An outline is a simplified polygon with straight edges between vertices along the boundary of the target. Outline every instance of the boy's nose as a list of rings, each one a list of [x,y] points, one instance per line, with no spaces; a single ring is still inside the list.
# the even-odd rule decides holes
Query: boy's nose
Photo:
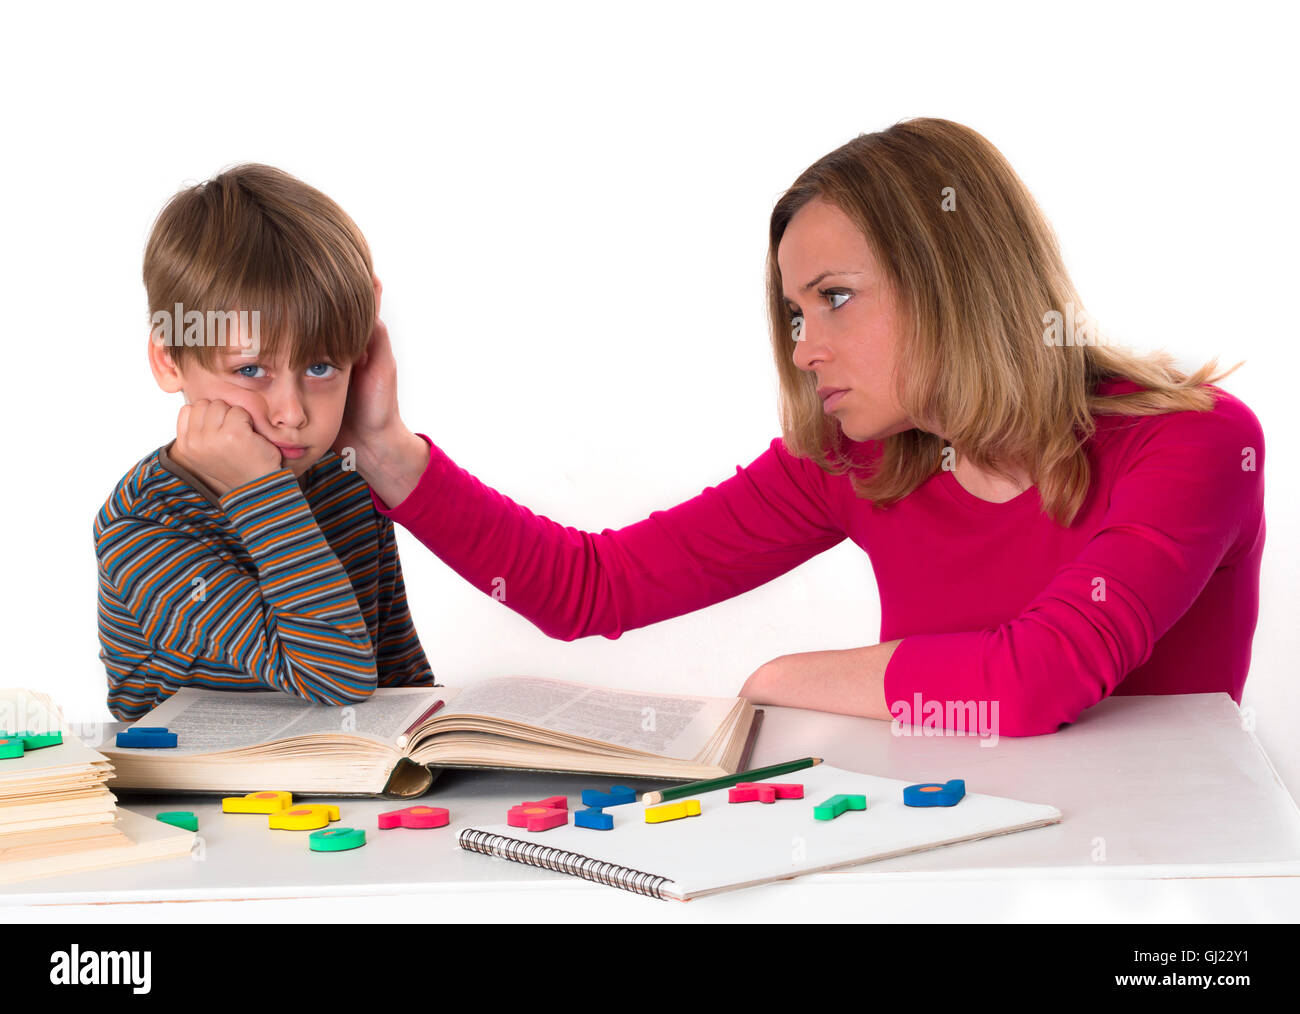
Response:
[[[268,398],[268,417],[274,425],[288,429],[298,428],[305,423],[306,418],[302,400],[296,389],[284,389],[270,392]]]

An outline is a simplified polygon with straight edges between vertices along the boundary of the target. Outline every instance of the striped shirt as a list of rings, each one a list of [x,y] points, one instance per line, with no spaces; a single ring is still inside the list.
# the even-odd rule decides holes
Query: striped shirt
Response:
[[[340,705],[365,700],[377,686],[434,685],[434,678],[409,615],[392,522],[375,512],[365,483],[331,451],[302,475],[301,486],[289,469],[280,469],[219,496],[167,456],[170,444],[147,456],[127,473],[98,513],[94,526],[99,582],[98,608],[100,655],[108,675],[108,708],[118,720],[136,720],[182,687],[225,690],[278,690],[312,702]]]

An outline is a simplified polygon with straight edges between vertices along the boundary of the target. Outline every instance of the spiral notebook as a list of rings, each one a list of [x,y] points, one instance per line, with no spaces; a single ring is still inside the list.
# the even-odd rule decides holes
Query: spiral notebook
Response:
[[[686,900],[720,892],[1057,823],[1062,813],[1052,806],[970,792],[955,807],[906,807],[902,802],[902,788],[915,783],[856,773],[824,764],[772,780],[804,784],[804,799],[729,804],[727,788],[697,795],[702,814],[657,824],[644,823],[645,803],[636,802],[604,810],[615,818],[613,830],[599,831],[569,825],[535,833],[501,824],[459,830],[460,848],[560,872],[664,900]],[[829,822],[814,819],[813,806],[836,794],[865,794],[867,810],[849,811]]]

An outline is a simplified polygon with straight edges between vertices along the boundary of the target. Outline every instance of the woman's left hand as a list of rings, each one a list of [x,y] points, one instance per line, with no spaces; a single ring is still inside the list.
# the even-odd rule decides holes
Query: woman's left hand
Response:
[[[780,656],[759,667],[746,681],[739,694],[753,703],[833,712],[887,720],[892,718],[886,703],[883,682],[888,662],[900,640],[851,649],[807,652]]]

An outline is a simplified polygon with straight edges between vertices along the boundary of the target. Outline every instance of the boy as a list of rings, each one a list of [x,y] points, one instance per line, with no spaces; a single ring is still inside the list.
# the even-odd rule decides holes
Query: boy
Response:
[[[344,457],[331,450],[342,421],[352,365],[361,358],[377,319],[380,290],[364,238],[349,217],[321,192],[270,166],[242,165],[176,195],[158,217],[147,245],[143,268],[152,321],[148,353],[153,376],[164,392],[184,394],[175,440],[144,458],[126,474],[98,514],[94,527],[99,573],[99,634],[109,683],[108,708],[120,720],[136,720],[181,687],[233,690],[278,690],[309,701],[339,705],[364,700],[378,686],[435,684],[409,615],[392,524],[373,510],[368,489]]]

